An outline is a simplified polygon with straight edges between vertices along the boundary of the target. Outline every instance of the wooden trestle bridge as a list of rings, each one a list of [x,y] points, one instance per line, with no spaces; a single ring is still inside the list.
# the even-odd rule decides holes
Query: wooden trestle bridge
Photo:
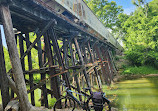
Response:
[[[10,101],[14,99],[18,99],[20,107],[22,111],[29,111],[35,104],[35,95],[34,91],[38,88],[41,89],[42,95],[41,102],[41,106],[49,107],[48,98],[48,94],[50,94],[54,97],[58,99],[61,95],[61,89],[58,80],[60,78],[66,81],[67,86],[74,89],[79,92],[82,91],[81,87],[91,87],[91,90],[102,90],[102,84],[110,85],[116,73],[116,70],[112,54],[112,51],[121,50],[123,49],[119,44],[111,35],[103,25],[86,5],[82,0],[0,0],[0,24],[3,25],[6,41],[11,63],[12,67],[7,73],[5,66],[6,63],[4,57],[2,41],[2,37],[0,33],[0,73],[1,89],[3,108],[5,108]],[[32,56],[37,56],[39,69],[33,69],[33,61]],[[41,81],[35,83],[33,76],[35,74],[41,74]],[[32,43],[30,40],[30,32],[35,34],[36,38]],[[38,55],[32,55],[32,50],[33,48],[38,51]],[[31,104],[28,99],[28,98],[27,93],[31,93]],[[46,87],[46,83],[49,81],[50,83],[50,88]],[[28,70],[25,69],[27,61],[28,63]],[[26,83],[30,85],[29,89],[26,88]],[[13,97],[15,92],[18,98]],[[24,76],[29,75],[29,80]],[[20,51],[19,52],[17,46],[18,46]],[[46,75],[50,75],[47,78]]]

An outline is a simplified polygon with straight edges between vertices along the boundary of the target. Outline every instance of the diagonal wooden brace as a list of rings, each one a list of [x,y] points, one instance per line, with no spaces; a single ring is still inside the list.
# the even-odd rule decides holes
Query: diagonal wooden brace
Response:
[[[34,46],[40,39],[42,36],[43,35],[44,35],[47,30],[55,23],[57,22],[54,20],[50,20],[49,24],[48,22],[47,24],[42,31],[38,34],[37,33],[37,37],[27,50],[26,50],[24,54],[21,58],[22,59],[27,55]]]

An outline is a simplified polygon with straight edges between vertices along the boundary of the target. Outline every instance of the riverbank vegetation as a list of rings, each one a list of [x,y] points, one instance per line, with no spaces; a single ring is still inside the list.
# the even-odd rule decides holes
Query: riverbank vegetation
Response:
[[[151,66],[138,66],[140,67],[136,66],[131,66],[129,67],[125,67],[123,71],[122,70],[121,75],[127,75],[125,74],[132,75],[141,75],[154,74],[158,74],[158,69],[155,68]]]
[[[152,66],[156,68],[158,67],[158,9],[157,4],[158,6],[158,1],[156,0],[151,1],[153,2],[147,3],[143,2],[143,0],[142,1],[142,2],[138,4],[137,3],[137,8],[135,12],[134,13],[130,15],[121,14],[120,13],[119,18],[121,22],[121,26],[120,27],[124,35],[121,40],[123,41],[124,45],[126,58],[131,62],[133,66],[142,66],[147,65]],[[125,19],[126,17],[126,21]]]

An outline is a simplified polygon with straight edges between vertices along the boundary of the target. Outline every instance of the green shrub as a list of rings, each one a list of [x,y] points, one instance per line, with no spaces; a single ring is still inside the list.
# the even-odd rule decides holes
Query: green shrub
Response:
[[[49,107],[53,107],[56,101],[56,98],[54,96],[52,99],[50,94],[48,97]]]
[[[135,66],[133,67],[125,67],[124,71],[120,74],[124,75],[127,74],[131,75],[135,74],[139,75],[148,74],[158,74],[158,69],[153,68],[155,67],[149,66],[138,66],[140,67]]]

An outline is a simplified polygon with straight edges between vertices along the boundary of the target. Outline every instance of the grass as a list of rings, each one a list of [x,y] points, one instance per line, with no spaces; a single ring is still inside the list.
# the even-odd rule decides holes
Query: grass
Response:
[[[41,99],[41,89],[36,89],[36,90],[34,90],[35,106],[40,107],[41,106],[41,101],[40,100]],[[51,98],[51,95],[50,94],[48,94],[48,104],[49,104],[49,108],[52,108],[54,105],[56,101],[56,98],[55,97]],[[31,104],[31,96],[29,92],[28,97]],[[0,94],[0,104],[2,104],[2,98]],[[47,88],[50,89],[50,84],[47,84]],[[28,90],[29,89],[29,85],[26,86]],[[14,97],[16,97],[16,94],[14,94]],[[0,90],[0,93],[1,93],[1,90]],[[37,79],[38,80],[38,79]],[[11,90],[10,90],[11,91]],[[11,93],[11,92],[10,92]]]
[[[34,91],[35,95],[35,106],[40,107],[41,105],[41,100],[40,102],[41,94],[41,90],[40,89],[37,89]],[[56,101],[57,100],[53,97],[52,99],[51,96],[52,95],[48,94],[48,100],[49,108],[52,108],[54,105]],[[30,103],[31,101],[31,97],[29,93],[28,96]]]
[[[154,74],[158,74],[158,69],[155,68],[150,66],[144,66],[136,67],[138,66],[134,66],[132,67],[125,67],[123,73],[122,71],[121,75],[127,75],[125,74],[132,75],[141,75]]]
[[[41,90],[39,89],[38,89],[34,90],[35,97],[34,95],[35,101],[35,106],[40,107],[41,105],[41,100],[40,102],[41,94]],[[52,108],[54,105],[56,101],[56,99],[54,96],[52,99],[50,94],[48,94],[48,100],[49,108]],[[28,97],[31,104],[31,96],[29,92]],[[0,104],[2,104],[2,99],[0,95]],[[29,86],[27,86],[27,89],[29,89]],[[16,93],[15,96],[16,98]],[[0,92],[1,94],[1,90]]]

